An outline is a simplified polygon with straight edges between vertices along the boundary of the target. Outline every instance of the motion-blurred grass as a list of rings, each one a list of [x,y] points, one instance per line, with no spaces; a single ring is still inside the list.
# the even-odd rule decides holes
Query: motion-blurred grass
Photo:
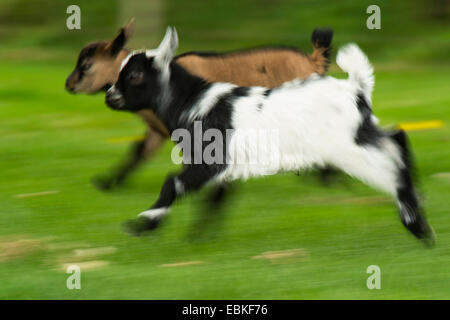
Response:
[[[376,81],[374,108],[383,125],[413,121],[442,120],[445,127],[409,133],[415,153],[429,219],[437,234],[437,246],[429,251],[407,233],[399,221],[394,205],[387,197],[341,174],[327,187],[322,186],[313,174],[281,175],[239,183],[229,199],[223,214],[208,213],[202,205],[208,190],[187,198],[175,205],[168,220],[161,228],[148,237],[134,238],[122,233],[120,223],[136,214],[155,201],[167,172],[178,169],[170,161],[170,142],[120,190],[100,192],[89,183],[94,175],[107,172],[128,149],[128,143],[109,143],[110,138],[142,135],[145,126],[131,114],[112,112],[104,106],[102,94],[91,96],[71,96],[63,90],[64,81],[73,66],[79,48],[87,41],[110,37],[120,24],[119,2],[79,1],[86,24],[81,31],[66,31],[65,26],[65,1],[51,6],[51,18],[33,21],[34,13],[22,12],[29,1],[21,0],[16,8],[10,0],[0,3],[1,22],[0,77],[0,173],[0,298],[83,299],[125,298],[200,299],[331,299],[450,298],[450,218],[448,214],[450,186],[450,116],[447,109],[450,104],[449,31],[447,20],[433,18],[420,1],[413,1],[406,7],[399,1],[380,2],[383,29],[371,31],[365,28],[367,2],[339,1],[306,1],[297,3],[290,1],[202,2],[168,1],[161,7],[162,21],[177,26],[180,36],[181,50],[228,50],[262,44],[293,44],[310,51],[309,34],[315,26],[326,25],[335,28],[335,46],[350,41],[358,42],[375,63]],[[67,290],[64,264],[105,260],[104,267],[82,271],[81,290]],[[370,264],[381,267],[381,290],[368,290],[366,269]],[[269,251],[294,250],[291,257],[270,260],[251,258]],[[114,247],[116,252],[83,256],[75,249]],[[17,195],[45,191],[58,191],[54,194],[25,198]],[[190,261],[204,262],[196,265],[171,267],[162,265]],[[146,34],[136,34],[135,46],[146,45]],[[342,77],[333,63],[332,73]]]

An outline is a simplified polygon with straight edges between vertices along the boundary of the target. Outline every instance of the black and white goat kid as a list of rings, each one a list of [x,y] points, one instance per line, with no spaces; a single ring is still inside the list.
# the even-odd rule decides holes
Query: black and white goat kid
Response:
[[[208,183],[222,185],[234,180],[276,172],[293,171],[331,165],[364,182],[393,196],[397,202],[402,222],[410,232],[427,243],[433,243],[434,235],[426,221],[412,182],[409,148],[406,135],[403,131],[387,132],[377,128],[371,108],[371,95],[374,83],[373,70],[367,58],[356,45],[351,44],[339,50],[336,63],[349,75],[349,79],[341,80],[330,77],[313,76],[304,81],[294,81],[271,90],[261,87],[240,87],[227,83],[210,83],[189,73],[172,60],[178,45],[178,38],[175,29],[169,27],[163,40],[157,49],[133,52],[123,61],[118,82],[107,92],[106,102],[112,109],[135,111],[150,108],[162,119],[171,133],[180,127],[194,132],[194,121],[201,121],[203,132],[213,127],[223,132],[223,147],[224,163],[208,164],[204,162],[197,164],[186,164],[181,173],[166,180],[157,201],[149,210],[142,212],[132,225],[136,233],[155,227],[178,197],[201,188]],[[255,166],[251,146],[241,144],[233,133],[227,140],[226,129],[241,130],[276,130],[279,134],[279,152],[275,167]],[[239,163],[233,158],[243,152],[248,163]]]

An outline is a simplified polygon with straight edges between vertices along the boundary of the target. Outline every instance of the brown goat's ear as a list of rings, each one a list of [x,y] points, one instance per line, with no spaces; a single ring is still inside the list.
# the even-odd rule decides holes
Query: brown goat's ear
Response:
[[[132,18],[128,23],[128,24],[121,28],[119,32],[116,36],[106,47],[107,51],[109,51],[112,56],[116,56],[124,47],[127,41],[128,41],[132,34],[134,23],[134,18]]]
[[[135,18],[134,17],[129,20],[129,21],[123,28],[125,31],[127,39],[132,35],[134,27]]]

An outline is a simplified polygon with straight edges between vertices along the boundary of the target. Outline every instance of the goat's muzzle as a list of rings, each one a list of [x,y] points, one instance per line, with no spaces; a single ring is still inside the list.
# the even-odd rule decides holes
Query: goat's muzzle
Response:
[[[75,91],[75,87],[73,83],[73,72],[71,75],[70,74],[66,80],[65,85],[66,90],[71,93],[76,93]]]
[[[113,86],[106,92],[105,100],[106,104],[111,108],[115,110],[120,110],[125,108],[125,104],[124,99],[121,93]]]

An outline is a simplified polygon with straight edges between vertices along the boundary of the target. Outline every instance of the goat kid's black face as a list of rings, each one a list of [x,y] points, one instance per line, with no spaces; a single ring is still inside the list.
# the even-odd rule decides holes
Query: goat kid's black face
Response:
[[[115,110],[137,111],[157,105],[156,101],[161,89],[161,85],[158,79],[159,72],[153,65],[154,59],[146,57],[145,53],[133,55],[120,73],[119,78],[115,85],[110,88],[106,94],[106,102],[108,106]]]
[[[120,72],[118,80],[107,92],[106,97],[106,104],[113,109],[118,110],[138,111],[147,108],[159,108],[164,103],[168,103],[167,99],[163,99],[169,90],[170,69],[169,66],[178,46],[178,37],[175,29],[169,27],[164,38],[159,46],[156,50],[150,50],[143,52],[134,52],[130,56]]]

